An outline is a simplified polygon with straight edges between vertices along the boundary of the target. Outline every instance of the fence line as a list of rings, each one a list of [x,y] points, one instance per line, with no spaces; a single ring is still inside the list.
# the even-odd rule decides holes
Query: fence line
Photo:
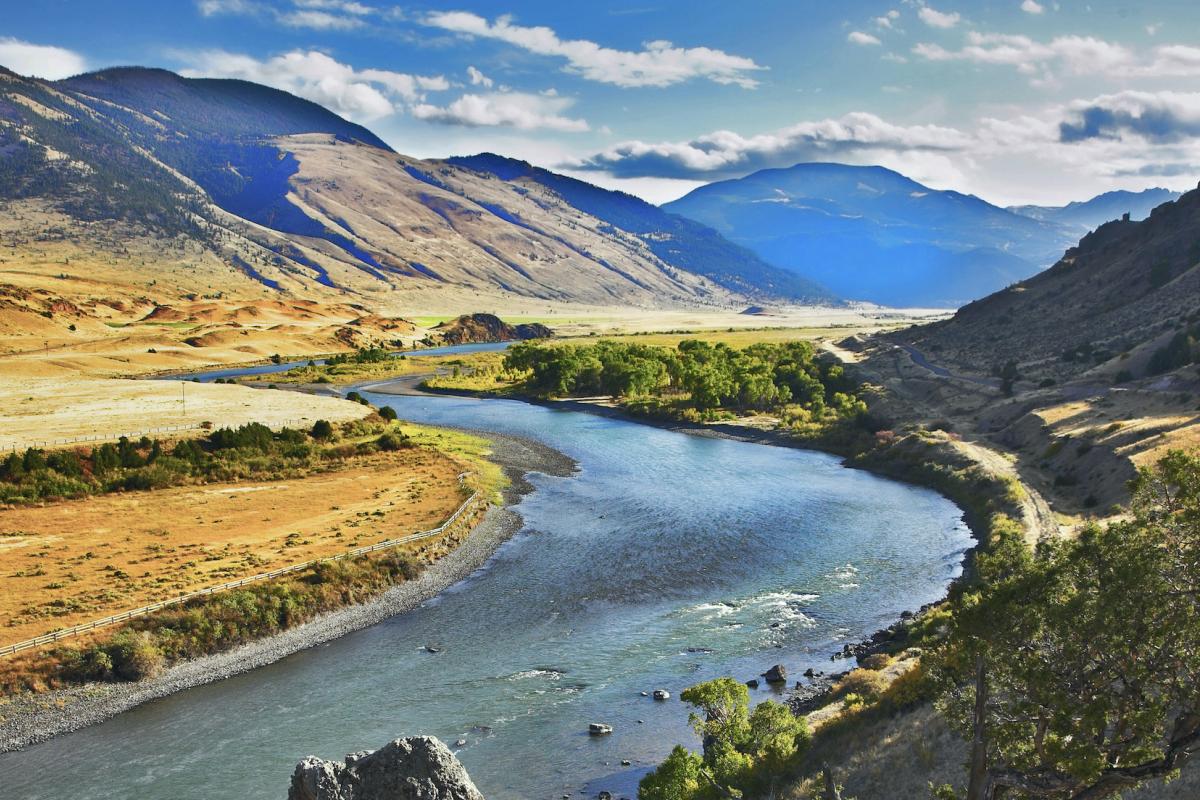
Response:
[[[465,514],[479,500],[480,492],[474,492],[453,513],[448,519],[436,528],[407,535],[375,544],[354,549],[334,556],[312,560],[188,593],[100,619],[56,631],[0,648],[0,656],[11,655],[27,649],[51,643],[99,628],[108,626],[199,597],[304,570],[317,564],[351,558],[442,534]]]
[[[137,431],[107,434],[102,433],[88,434],[75,437],[61,437],[43,440],[35,440],[22,443],[16,442],[0,447],[0,451],[6,450],[14,452],[30,448],[42,448],[92,442],[103,442],[116,441],[123,437],[135,439],[152,434],[197,430],[209,430],[215,427],[210,423],[199,422],[194,424],[160,426]],[[303,426],[310,427],[314,420],[309,418],[287,419],[279,423],[279,427],[292,427]]]

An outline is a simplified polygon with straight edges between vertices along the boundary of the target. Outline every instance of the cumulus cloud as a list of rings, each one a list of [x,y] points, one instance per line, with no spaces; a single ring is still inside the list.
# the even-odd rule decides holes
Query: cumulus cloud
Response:
[[[719,84],[731,84],[751,89],[758,84],[750,74],[763,68],[751,59],[706,47],[682,48],[662,40],[646,42],[642,51],[623,51],[605,47],[588,40],[563,40],[552,29],[544,26],[531,27],[516,25],[509,16],[500,16],[493,22],[473,13],[460,11],[430,13],[424,19],[424,24],[460,34],[502,41],[535,54],[565,59],[568,70],[589,80],[626,87],[667,86],[693,79],[706,79]]]
[[[1067,117],[1059,126],[1060,141],[1068,143],[1097,139],[1121,139],[1128,136],[1137,137],[1153,143],[1175,143],[1200,137],[1200,93],[1123,91],[1072,104]]]
[[[471,85],[482,86],[486,88],[490,88],[494,85],[494,81],[479,70],[473,66],[468,66],[467,71]]]
[[[1034,15],[1039,15],[1044,13],[1045,7],[1036,0],[1023,0],[1020,7],[1022,11]]]
[[[509,127],[521,130],[549,130],[561,132],[583,132],[590,129],[586,120],[567,117],[562,113],[573,105],[573,100],[551,93],[533,94],[518,92],[493,92],[484,94],[467,93],[445,106],[418,104],[412,108],[412,116],[434,122],[475,127]]]
[[[443,91],[449,88],[449,81],[444,76],[421,76],[376,69],[357,70],[317,50],[296,50],[265,60],[220,50],[211,50],[182,55],[192,65],[180,73],[190,77],[211,77],[238,78],[268,85],[314,101],[338,113],[360,121],[371,121],[397,112],[407,103],[422,102],[427,91]]]
[[[873,114],[855,111],[840,118],[801,123],[769,133],[748,137],[729,130],[717,131],[688,141],[650,143],[635,141],[624,142],[568,165],[575,169],[604,171],[619,177],[718,178],[742,175],[758,169],[785,166],[804,161],[830,161],[856,154],[878,158],[890,153],[948,153],[964,148],[970,144],[970,138],[956,129],[930,125],[903,126],[890,123]]]
[[[947,29],[952,28],[958,24],[961,19],[961,15],[956,12],[941,12],[929,6],[922,5],[918,10],[918,17],[928,26],[941,29]]]
[[[52,80],[56,80],[72,76],[86,71],[89,67],[83,56],[65,48],[31,43],[9,37],[0,37],[0,64],[18,74]]]
[[[848,41],[854,44],[868,46],[881,44],[881,40],[876,36],[860,31],[853,31],[846,36]]]

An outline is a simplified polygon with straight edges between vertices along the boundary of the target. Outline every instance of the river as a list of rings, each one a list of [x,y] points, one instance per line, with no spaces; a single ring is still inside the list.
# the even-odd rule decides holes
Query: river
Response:
[[[304,754],[337,757],[405,735],[428,734],[467,742],[458,754],[488,800],[559,797],[604,789],[633,797],[637,779],[676,743],[693,744],[679,690],[722,674],[746,680],[781,662],[797,677],[807,666],[830,670],[830,652],[943,595],[972,540],[956,505],[930,491],[842,467],[836,458],[816,452],[698,437],[609,418],[503,400],[363,394],[376,405],[391,405],[403,418],[535,437],[577,459],[581,470],[571,478],[531,477],[536,489],[518,505],[526,527],[498,551],[486,567],[417,610],[255,671],[155,701],[101,724],[0,758],[0,784],[7,799],[161,798],[165,800],[241,800],[284,797],[291,769]],[[585,733],[592,720],[614,725],[613,735],[594,739]],[[640,695],[658,687],[673,693],[665,704]],[[773,696],[764,688],[751,692],[755,700]]]

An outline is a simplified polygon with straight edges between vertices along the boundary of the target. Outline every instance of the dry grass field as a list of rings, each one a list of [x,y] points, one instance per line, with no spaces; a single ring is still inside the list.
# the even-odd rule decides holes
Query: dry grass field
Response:
[[[299,479],[183,487],[145,492],[128,492],[0,511],[0,642],[7,644],[208,586],[435,527],[448,517],[465,497],[457,477],[467,464],[431,448],[420,447],[352,459],[345,467]]]

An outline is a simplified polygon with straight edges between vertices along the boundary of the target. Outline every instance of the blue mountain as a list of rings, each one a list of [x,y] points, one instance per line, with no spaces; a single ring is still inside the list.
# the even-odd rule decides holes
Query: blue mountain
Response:
[[[666,211],[692,218],[757,253],[764,260],[828,287],[838,296],[896,306],[956,307],[1034,274],[1054,262],[1074,239],[1061,225],[1016,214],[971,195],[932,189],[887,168],[808,162],[784,169],[763,170],[745,177],[706,185],[662,207]]]

